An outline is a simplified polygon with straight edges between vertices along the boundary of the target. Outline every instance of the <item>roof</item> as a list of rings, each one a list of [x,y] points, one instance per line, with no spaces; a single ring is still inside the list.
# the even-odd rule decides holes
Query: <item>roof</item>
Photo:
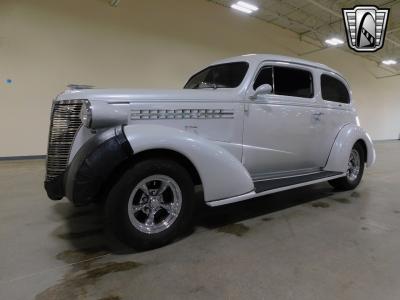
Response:
[[[250,64],[254,64],[258,65],[260,63],[264,61],[274,61],[294,63],[301,64],[318,68],[333,72],[341,76],[339,72],[323,64],[297,58],[286,56],[277,55],[269,54],[246,54],[244,55],[238,56],[224,59],[214,62],[212,65],[231,62],[244,61],[248,62]]]

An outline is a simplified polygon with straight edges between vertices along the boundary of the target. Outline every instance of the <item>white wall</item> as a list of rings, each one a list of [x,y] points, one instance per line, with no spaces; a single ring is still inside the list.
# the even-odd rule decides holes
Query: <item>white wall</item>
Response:
[[[111,8],[105,0],[18,0],[0,0],[0,7],[0,156],[35,155],[45,154],[46,148],[51,100],[70,83],[92,84],[101,87],[161,88],[180,88],[191,73],[210,62],[225,57],[247,53],[275,53],[294,56],[299,53],[312,49],[308,44],[301,43],[295,34],[204,0],[158,0],[150,1],[122,0],[119,8]],[[337,50],[326,50],[303,58],[321,62],[339,70],[350,80],[357,103],[362,124],[371,134],[374,139],[397,139],[400,132],[400,104],[399,95],[400,77],[376,80],[369,72],[376,67],[365,59]],[[4,83],[7,78],[13,79],[12,85]]]

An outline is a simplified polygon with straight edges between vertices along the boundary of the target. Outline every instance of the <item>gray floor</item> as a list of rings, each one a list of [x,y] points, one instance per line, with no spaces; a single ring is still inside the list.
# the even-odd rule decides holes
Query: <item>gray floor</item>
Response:
[[[360,187],[356,191],[335,193],[327,183],[294,190],[218,209],[203,209],[198,215],[194,232],[166,247],[148,252],[134,253],[116,241],[105,231],[100,210],[96,207],[75,209],[67,201],[53,202],[47,199],[42,188],[44,161],[0,162],[0,299],[159,299],[204,299],[208,298],[237,299],[400,299],[400,142],[386,142],[376,144],[378,159],[377,164],[368,170]]]

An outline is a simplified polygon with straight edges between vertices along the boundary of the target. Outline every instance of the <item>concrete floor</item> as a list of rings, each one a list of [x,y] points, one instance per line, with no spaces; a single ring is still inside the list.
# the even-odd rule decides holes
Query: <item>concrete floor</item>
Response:
[[[75,208],[66,200],[55,202],[48,200],[42,187],[44,161],[0,162],[0,299],[114,299],[205,299],[209,298],[232,299],[400,299],[400,142],[376,143],[378,163],[366,172],[363,182],[355,191],[337,193],[326,183],[281,193],[217,209],[205,209],[198,214],[194,232],[171,245],[152,251],[136,253],[117,242],[104,228],[101,210],[97,207]]]

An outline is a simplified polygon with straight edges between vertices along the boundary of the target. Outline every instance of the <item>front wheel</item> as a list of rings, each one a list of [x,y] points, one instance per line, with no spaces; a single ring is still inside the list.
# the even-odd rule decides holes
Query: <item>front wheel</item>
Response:
[[[139,162],[126,172],[111,190],[106,203],[106,212],[108,223],[118,238],[135,249],[142,250],[159,247],[173,240],[189,226],[194,208],[194,190],[193,183],[189,174],[181,165],[172,160],[158,159],[150,159]]]
[[[350,155],[348,163],[348,167],[346,175],[347,176],[332,180],[328,181],[333,187],[339,190],[351,190],[357,187],[359,184],[363,175],[365,162],[365,155],[363,147],[358,143],[356,143],[353,148]]]

